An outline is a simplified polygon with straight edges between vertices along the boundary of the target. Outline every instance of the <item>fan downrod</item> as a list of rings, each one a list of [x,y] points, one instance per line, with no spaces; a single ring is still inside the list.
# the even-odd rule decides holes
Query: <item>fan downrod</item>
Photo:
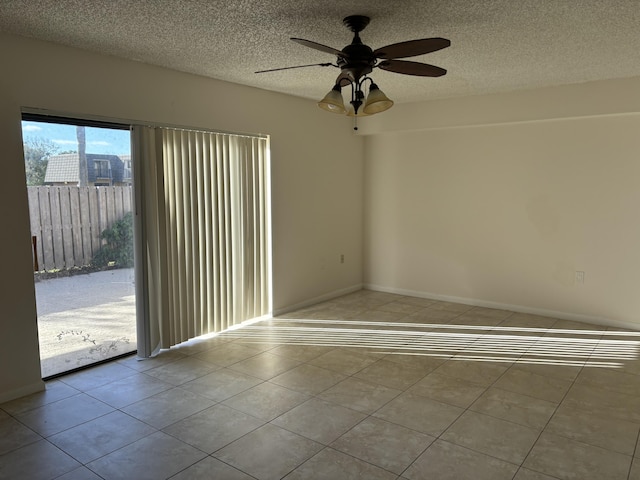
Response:
[[[366,16],[360,15],[352,15],[344,18],[343,23],[348,29],[357,34],[359,32],[365,29],[365,27],[370,23],[370,18]]]

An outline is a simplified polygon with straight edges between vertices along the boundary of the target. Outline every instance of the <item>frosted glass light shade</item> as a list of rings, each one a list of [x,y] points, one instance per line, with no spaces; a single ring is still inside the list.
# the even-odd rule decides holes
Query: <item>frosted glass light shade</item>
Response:
[[[393,106],[394,102],[387,97],[378,87],[375,83],[372,83],[370,87],[368,96],[367,96],[365,105],[363,109],[363,113],[371,115],[377,113],[387,110]]]
[[[337,85],[333,87],[333,88],[318,104],[319,107],[327,111],[334,113],[345,114],[346,112],[343,99],[341,92],[341,88]]]

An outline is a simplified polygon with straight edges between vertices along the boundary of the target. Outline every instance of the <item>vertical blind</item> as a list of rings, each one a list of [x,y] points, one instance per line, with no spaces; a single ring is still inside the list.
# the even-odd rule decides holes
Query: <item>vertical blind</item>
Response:
[[[270,310],[269,155],[267,138],[153,127],[134,127],[134,150],[140,157],[140,193],[137,197],[141,213],[141,258],[142,282],[146,285],[145,312],[138,333],[138,351],[140,356],[151,356],[160,348],[166,348],[199,335],[220,331],[247,320],[266,315]]]

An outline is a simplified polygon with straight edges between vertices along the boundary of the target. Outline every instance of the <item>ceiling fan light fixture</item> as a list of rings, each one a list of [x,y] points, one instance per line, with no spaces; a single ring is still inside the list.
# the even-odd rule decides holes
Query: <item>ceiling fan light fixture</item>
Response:
[[[387,97],[379,88],[376,84],[372,82],[369,89],[369,93],[366,99],[364,108],[363,109],[363,114],[372,115],[387,110],[393,106],[394,102]]]
[[[318,106],[322,109],[333,113],[344,114],[347,112],[344,103],[341,91],[341,86],[336,84],[332,89],[332,90],[327,93],[323,99],[318,102]]]
[[[347,116],[352,117],[362,117],[367,116],[369,115],[362,110],[364,109],[359,109],[358,113],[356,115],[353,105],[351,105],[348,110],[346,114]]]
[[[392,107],[394,103],[379,88],[368,75],[376,68],[395,73],[424,77],[441,77],[447,73],[446,69],[424,63],[399,59],[422,55],[450,47],[450,40],[439,37],[412,40],[391,44],[374,50],[364,43],[359,34],[369,24],[370,18],[363,15],[351,15],[343,18],[343,24],[354,33],[352,42],[341,50],[302,38],[292,37],[291,40],[301,45],[336,56],[335,63],[323,63],[300,65],[257,71],[256,74],[314,66],[335,67],[341,70],[333,88],[323,99],[318,102],[319,107],[332,113],[345,114],[356,119],[354,130],[357,129],[357,117],[371,115],[385,111]],[[352,87],[350,104],[346,108],[340,89],[348,84]],[[368,95],[365,100],[363,88],[366,80],[371,82]]]

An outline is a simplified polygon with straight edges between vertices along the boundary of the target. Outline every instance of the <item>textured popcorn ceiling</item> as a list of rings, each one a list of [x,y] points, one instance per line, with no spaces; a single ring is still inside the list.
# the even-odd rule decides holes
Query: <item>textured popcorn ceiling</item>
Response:
[[[374,69],[373,77],[388,96],[399,102],[487,93],[640,75],[640,0],[383,0],[144,0],[0,0],[0,31],[46,40],[237,83],[314,99],[321,98],[331,87],[340,70],[332,67],[315,67],[273,73],[253,74],[256,70],[304,64],[336,61],[335,57],[294,43],[288,37],[300,37],[340,49],[351,42],[352,34],[341,23],[343,16],[361,14],[371,16],[371,22],[361,35],[363,42],[374,49],[395,42],[438,36],[450,39],[453,45],[445,50],[409,59],[438,65],[448,70],[448,74],[440,78],[412,77]]]

